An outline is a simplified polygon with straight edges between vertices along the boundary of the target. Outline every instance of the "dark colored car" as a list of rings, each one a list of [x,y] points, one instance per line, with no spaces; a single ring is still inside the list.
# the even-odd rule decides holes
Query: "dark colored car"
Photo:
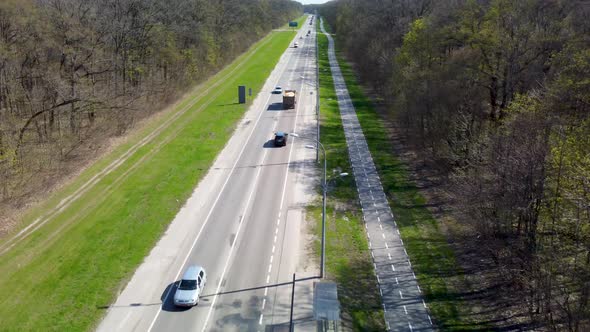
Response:
[[[287,140],[287,134],[283,132],[276,132],[275,135],[274,140],[274,144],[276,147],[285,146],[286,146]]]

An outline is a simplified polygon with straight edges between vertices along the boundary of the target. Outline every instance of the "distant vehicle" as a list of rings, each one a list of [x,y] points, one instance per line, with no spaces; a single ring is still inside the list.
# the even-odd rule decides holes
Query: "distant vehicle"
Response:
[[[274,141],[274,145],[275,147],[286,146],[287,138],[288,134],[287,134],[283,132],[276,132],[275,134]]]
[[[296,90],[292,90],[286,89],[283,94],[283,109],[288,109],[295,108],[296,99]]]
[[[272,92],[274,94],[281,94],[283,91],[282,87],[280,86],[276,86]]]
[[[299,47],[298,46],[298,42],[295,42],[293,46],[295,48]]]
[[[182,279],[179,283],[174,296],[174,305],[179,306],[188,306],[188,307],[197,305],[201,294],[206,282],[206,273],[203,267],[196,265],[192,265],[187,268],[183,275]]]

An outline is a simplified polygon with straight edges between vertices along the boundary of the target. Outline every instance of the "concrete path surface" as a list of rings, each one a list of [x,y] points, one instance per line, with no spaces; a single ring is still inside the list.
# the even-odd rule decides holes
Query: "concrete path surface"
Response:
[[[434,329],[413,270],[391,210],[370,152],[335,55],[333,39],[324,29],[322,20],[321,25],[322,32],[329,38],[329,60],[349,152],[350,159],[354,174],[366,228],[369,244],[380,289],[387,328],[392,331],[430,331]]]

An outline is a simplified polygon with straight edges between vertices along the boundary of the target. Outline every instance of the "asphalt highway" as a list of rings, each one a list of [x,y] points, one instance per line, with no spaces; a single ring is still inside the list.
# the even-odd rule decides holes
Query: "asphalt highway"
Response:
[[[307,30],[316,30],[307,20],[293,41],[299,42],[299,47],[287,49],[259,94],[209,172],[200,183],[161,239],[110,308],[99,327],[100,331],[263,331],[272,326],[285,326],[289,323],[291,283],[294,273],[303,280],[297,284],[297,310],[295,317],[303,330],[311,320],[311,282],[305,279],[318,273],[301,270],[302,220],[302,206],[311,198],[315,176],[312,166],[316,152],[303,148],[306,142],[289,136],[287,147],[275,148],[271,142],[275,131],[296,132],[313,135],[316,122],[315,111],[315,34],[305,37]],[[176,285],[186,267],[193,264],[204,266],[207,272],[207,282],[199,304],[193,308],[181,309],[171,304]],[[282,110],[282,95],[270,93],[276,85],[297,90],[297,103],[295,109]]]

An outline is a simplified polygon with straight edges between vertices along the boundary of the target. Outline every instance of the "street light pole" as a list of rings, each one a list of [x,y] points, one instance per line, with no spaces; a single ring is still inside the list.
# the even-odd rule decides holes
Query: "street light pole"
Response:
[[[317,130],[317,139],[319,142],[320,136],[320,101],[319,70],[319,44],[317,30],[317,11],[316,14],[316,24],[314,36],[315,36],[316,56],[316,108]],[[319,148],[316,152],[316,162],[319,162]]]
[[[323,279],[325,276],[325,251],[326,229],[325,225],[326,223],[326,207],[327,185],[327,160],[326,151],[322,143],[317,139],[309,137],[301,136],[296,133],[289,134],[294,137],[298,137],[316,142],[316,151],[319,151],[319,148],[321,148],[323,154],[324,162],[324,168],[322,186],[322,228],[321,251],[321,259],[320,263],[321,267],[320,275],[320,279]]]
[[[323,153],[324,161],[323,187],[322,218],[322,229],[321,252],[321,266],[320,279],[325,278],[325,252],[326,230],[325,224],[326,222],[326,207],[327,185],[326,181],[327,167],[327,163],[326,152],[322,144],[321,144],[318,139],[317,143],[321,148]]]

